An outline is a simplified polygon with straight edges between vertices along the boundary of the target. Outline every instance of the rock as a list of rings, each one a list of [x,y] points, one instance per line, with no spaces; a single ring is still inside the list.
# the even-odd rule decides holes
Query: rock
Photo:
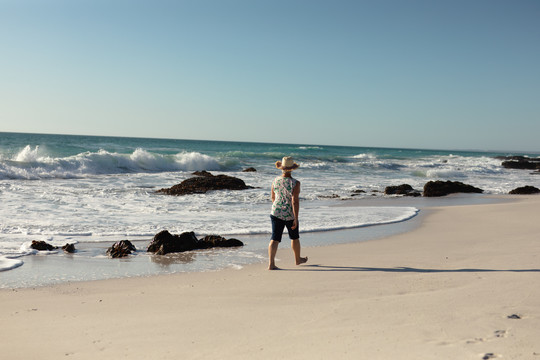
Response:
[[[517,161],[511,160],[509,161],[503,161],[501,165],[505,168],[514,169],[527,169],[529,170],[540,169],[540,164],[539,162],[524,160],[519,160]]]
[[[62,245],[62,250],[67,253],[74,253],[76,250],[74,244],[72,244],[66,243],[63,247]]]
[[[332,194],[330,195],[319,195],[318,198],[323,199],[337,199],[341,197],[337,194]]]
[[[241,246],[245,245],[240,240],[234,239],[226,239],[218,235],[210,235],[198,240],[193,232],[185,232],[179,235],[172,235],[166,230],[164,230],[155,235],[153,240],[148,247],[148,252],[152,252],[158,255],[164,255],[170,253],[182,252],[201,249],[206,249],[216,247],[232,247]]]
[[[508,315],[507,318],[510,319],[522,319],[521,315],[517,314],[511,314],[513,315]]]
[[[532,158],[525,156],[518,156],[512,155],[514,156],[496,156],[495,158],[500,160],[504,160],[511,161],[509,160],[518,161],[524,161],[539,162],[540,164],[540,157],[536,158]]]
[[[537,188],[533,186],[522,186],[524,187],[519,187],[515,189],[510,191],[509,194],[517,194],[522,195],[535,194],[540,193],[540,189]]]
[[[196,249],[197,244],[198,240],[195,236],[194,232],[185,232],[179,235],[174,235],[170,234],[167,230],[163,230],[154,236],[153,240],[147,249],[148,252],[152,252],[158,255],[164,255],[168,253],[175,252],[180,252],[192,250]]]
[[[384,193],[387,195],[399,194],[400,195],[405,194],[409,192],[414,190],[411,185],[405,184],[401,184],[403,185],[395,186],[387,186],[385,189]]]
[[[57,247],[47,243],[44,241],[39,241],[33,240],[30,246],[33,249],[40,251],[49,251],[53,250],[58,249]]]
[[[125,257],[129,255],[134,251],[136,251],[136,249],[134,245],[128,240],[122,240],[118,242],[117,242],[110,247],[108,249],[106,253],[112,258],[118,258]]]
[[[412,196],[416,197],[421,195],[420,192],[414,190],[411,185],[405,184],[401,184],[403,185],[395,186],[389,186],[385,188],[384,194],[387,195],[397,195]]]
[[[258,170],[254,169],[256,168],[251,167],[247,168],[241,171],[246,172],[255,172]]]
[[[227,239],[218,235],[209,235],[199,240],[198,244],[202,250],[203,248],[222,247],[238,247],[244,245],[240,240],[232,238],[231,239]]]
[[[192,173],[193,175],[200,176],[210,177],[214,175],[210,173],[205,170],[202,171],[196,171]]]
[[[240,190],[251,189],[252,187],[246,185],[243,180],[233,177],[225,175],[219,175],[215,176],[209,173],[208,174],[195,177],[189,178],[180,183],[170,188],[159,189],[157,192],[172,195],[177,195],[200,194],[212,190]]]
[[[524,169],[531,170],[538,169],[540,172],[540,157],[536,158],[532,158],[525,156],[498,156],[494,158],[501,160],[504,160],[501,165],[505,168],[514,169]]]
[[[424,185],[424,197],[436,197],[443,196],[454,193],[483,193],[483,190],[470,185],[459,182],[447,181],[430,181]]]
[[[364,190],[356,189],[358,190],[354,190],[351,194],[351,197],[358,196],[358,195],[366,193]]]

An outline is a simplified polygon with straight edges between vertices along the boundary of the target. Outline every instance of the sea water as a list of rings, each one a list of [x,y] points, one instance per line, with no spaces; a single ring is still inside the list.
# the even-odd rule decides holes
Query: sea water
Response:
[[[246,248],[239,251],[215,251],[197,255],[197,261],[183,262],[178,260],[174,271],[194,271],[252,262],[264,256],[264,250],[269,235],[270,187],[272,179],[280,174],[273,163],[286,155],[293,156],[301,167],[292,175],[302,182],[300,224],[302,234],[348,229],[400,222],[414,217],[419,210],[412,206],[340,206],[344,200],[382,197],[386,186],[407,183],[420,190],[428,180],[448,180],[459,181],[479,187],[489,194],[503,194],[516,187],[526,185],[539,186],[540,177],[528,171],[504,169],[496,156],[508,153],[350,147],[318,145],[257,143],[56,135],[0,133],[0,270],[11,273],[19,270],[44,253],[33,250],[29,246],[32,240],[43,240],[58,246],[75,242],[79,257],[105,257],[101,245],[124,239],[139,242],[143,249],[157,232],[166,229],[173,233],[193,231],[200,237],[209,234],[243,238]],[[202,170],[238,177],[253,189],[239,191],[215,191],[178,197],[157,194],[156,190],[174,185],[192,176],[192,171]],[[0,278],[0,287],[15,285]],[[241,172],[248,167],[255,167],[256,172]],[[515,155],[538,156],[520,153]]]

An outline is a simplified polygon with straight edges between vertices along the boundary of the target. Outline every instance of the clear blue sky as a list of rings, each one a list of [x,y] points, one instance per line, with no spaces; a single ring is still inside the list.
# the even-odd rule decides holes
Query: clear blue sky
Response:
[[[224,0],[160,1],[114,0],[0,0],[0,131],[154,137],[392,147],[540,151],[540,0],[465,0],[440,1],[374,0],[370,1]]]

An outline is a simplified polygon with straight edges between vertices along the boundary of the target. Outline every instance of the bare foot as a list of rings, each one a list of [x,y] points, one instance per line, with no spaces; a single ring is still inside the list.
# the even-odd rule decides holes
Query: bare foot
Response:
[[[300,260],[296,262],[296,265],[299,265],[307,262],[308,261],[308,257],[300,257]]]
[[[274,265],[275,266],[269,266],[268,270],[281,270],[280,268]]]

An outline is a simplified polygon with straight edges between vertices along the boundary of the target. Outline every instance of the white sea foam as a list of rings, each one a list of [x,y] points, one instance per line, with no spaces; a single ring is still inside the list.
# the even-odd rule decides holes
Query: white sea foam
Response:
[[[47,159],[43,156],[43,152],[40,150],[40,146],[36,146],[32,148],[30,145],[26,145],[24,149],[17,153],[13,159],[13,161],[20,162],[24,162],[28,163],[30,162],[34,162]]]
[[[0,227],[0,254],[5,253],[9,244],[22,243],[18,250],[16,246],[11,246],[11,253],[27,254],[29,250],[30,239],[43,239],[58,247],[68,242],[89,242],[114,241],[126,238],[150,238],[163,229],[176,233],[195,231],[198,235],[219,234],[224,236],[246,234],[265,234],[269,232],[269,192],[267,175],[250,174],[251,179],[248,183],[258,188],[245,191],[212,192],[184,197],[175,197],[159,195],[135,185],[143,183],[167,184],[167,173],[123,177],[110,177],[86,180],[58,180],[54,182],[27,182],[19,184],[19,192],[10,191],[0,212],[0,217],[4,219]],[[304,186],[306,194],[301,215],[301,228],[304,232],[342,229],[402,221],[414,215],[416,210],[409,208],[332,208],[316,200],[308,201],[312,195],[324,190],[318,189],[312,181],[306,181]],[[17,212],[17,217],[9,216]]]
[[[359,154],[352,156],[353,159],[366,160],[372,160],[376,159],[376,156],[373,154],[365,153],[361,153],[363,154]]]
[[[23,265],[23,261],[19,259],[14,259],[3,256],[0,255],[0,272],[3,271],[11,270]]]
[[[128,173],[167,172],[175,171],[218,170],[222,168],[218,161],[213,157],[196,152],[182,152],[172,155],[166,155],[150,152],[140,148],[136,149],[130,154],[123,154],[101,150],[94,152],[84,152],[76,155],[60,158],[49,157],[39,146],[32,147],[28,145],[10,160],[0,162],[0,179],[26,179],[30,180],[47,179],[69,179],[100,175],[108,175]]]

